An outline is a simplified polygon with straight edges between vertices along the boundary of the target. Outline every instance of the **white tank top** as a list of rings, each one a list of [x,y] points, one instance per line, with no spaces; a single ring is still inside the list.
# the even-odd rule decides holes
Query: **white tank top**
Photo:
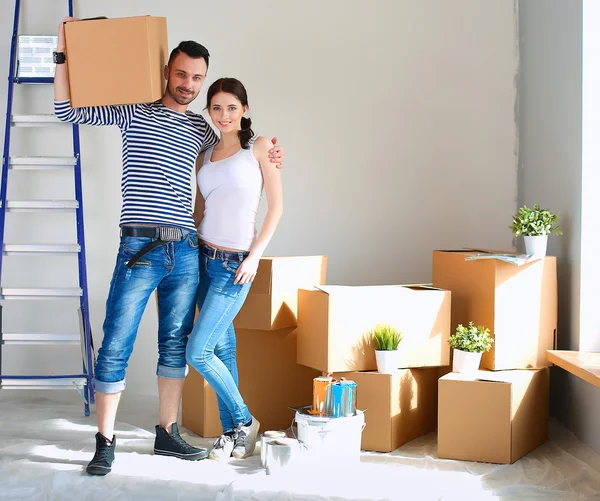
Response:
[[[204,216],[198,229],[198,234],[201,239],[218,246],[245,251],[249,250],[256,235],[255,222],[263,188],[263,180],[261,168],[253,153],[253,141],[247,149],[242,149],[230,157],[216,161],[211,161],[213,151],[212,147],[205,151],[203,164],[197,175],[197,181],[201,194],[205,201]]]

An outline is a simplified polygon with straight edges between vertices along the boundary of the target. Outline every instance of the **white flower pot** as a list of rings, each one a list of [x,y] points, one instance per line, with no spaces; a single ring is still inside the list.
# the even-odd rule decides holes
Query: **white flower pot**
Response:
[[[465,352],[457,349],[453,349],[453,372],[468,374],[475,374],[479,369],[482,356],[482,353]]]
[[[377,367],[378,372],[388,374],[393,374],[398,371],[398,369],[400,358],[400,354],[399,350],[375,350],[376,359]]]
[[[548,239],[548,235],[541,236],[524,236],[525,248],[525,254],[533,254],[534,257],[539,258],[546,256],[547,244]]]

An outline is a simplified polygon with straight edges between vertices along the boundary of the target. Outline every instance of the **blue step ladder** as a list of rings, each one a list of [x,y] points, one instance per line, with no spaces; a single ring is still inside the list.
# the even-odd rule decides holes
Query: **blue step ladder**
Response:
[[[83,397],[85,416],[90,415],[90,404],[94,404],[93,377],[94,351],[89,316],[83,210],[79,130],[77,125],[62,123],[53,115],[12,115],[14,84],[53,84],[53,77],[19,77],[18,72],[18,59],[17,46],[21,0],[15,0],[14,24],[9,62],[7,105],[0,194],[0,242],[2,249],[0,256],[0,389],[77,389]],[[2,311],[10,300],[79,300],[79,333],[50,334],[46,333],[4,333]],[[2,280],[4,257],[11,255],[40,256],[54,256],[77,255],[79,287],[41,288],[14,288],[4,287]],[[81,346],[82,372],[74,374],[28,375],[7,375],[2,372],[3,348],[8,345],[77,345]],[[75,213],[77,242],[68,244],[25,244],[5,242],[5,225],[7,212],[71,212]],[[7,188],[11,170],[51,170],[68,169],[73,171],[75,200],[7,200]],[[72,128],[73,157],[18,157],[10,155],[11,129],[15,127],[55,127]],[[69,15],[73,17],[73,0],[68,0]]]

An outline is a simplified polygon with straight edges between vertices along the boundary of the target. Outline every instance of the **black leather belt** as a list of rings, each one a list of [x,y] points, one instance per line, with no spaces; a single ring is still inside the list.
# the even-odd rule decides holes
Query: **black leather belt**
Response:
[[[240,251],[238,252],[221,250],[201,242],[200,247],[200,252],[211,259],[218,259],[223,261],[238,262],[242,262],[244,258],[248,256],[249,252],[245,251]]]
[[[130,227],[126,226],[121,228],[121,236],[134,237],[153,238],[158,237],[158,227]]]
[[[131,237],[148,238],[157,239],[150,242],[136,253],[132,258],[125,262],[127,268],[132,268],[140,258],[157,247],[164,245],[170,242],[179,241],[186,237],[189,232],[185,232],[181,228],[169,226],[147,227],[139,227],[123,226],[121,229],[121,236]]]

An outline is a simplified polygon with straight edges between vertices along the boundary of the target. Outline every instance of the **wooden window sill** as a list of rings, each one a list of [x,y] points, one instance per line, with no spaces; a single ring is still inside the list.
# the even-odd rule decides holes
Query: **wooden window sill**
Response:
[[[546,360],[556,365],[578,377],[595,386],[600,388],[600,353],[558,350],[548,350],[546,353]]]

